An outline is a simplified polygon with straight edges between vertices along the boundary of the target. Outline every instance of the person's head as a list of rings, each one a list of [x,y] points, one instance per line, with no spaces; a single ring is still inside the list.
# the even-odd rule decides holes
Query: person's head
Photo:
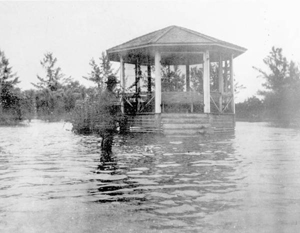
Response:
[[[113,75],[109,75],[111,76],[108,76],[106,83],[107,85],[107,89],[112,91],[115,87],[117,83],[120,83],[116,80],[118,79]]]

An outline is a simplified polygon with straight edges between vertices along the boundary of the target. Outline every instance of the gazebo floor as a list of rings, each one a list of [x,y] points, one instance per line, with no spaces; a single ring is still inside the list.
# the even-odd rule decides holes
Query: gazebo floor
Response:
[[[235,114],[215,114],[193,113],[163,113],[159,115],[156,115],[152,113],[148,114],[143,114],[132,116],[128,115],[128,126],[129,132],[140,132],[157,133],[161,133],[167,136],[170,135],[174,136],[177,135],[181,135],[195,136],[204,134],[225,133],[234,131],[235,123]]]

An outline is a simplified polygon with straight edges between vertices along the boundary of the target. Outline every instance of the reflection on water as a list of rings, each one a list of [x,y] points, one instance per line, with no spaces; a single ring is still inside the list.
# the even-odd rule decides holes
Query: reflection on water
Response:
[[[114,156],[113,161],[103,165],[99,164],[99,139],[91,136],[76,136],[70,131],[71,125],[62,123],[44,123],[36,121],[25,127],[0,127],[0,232],[188,232],[295,232],[298,227],[300,216],[300,200],[299,195],[300,187],[299,130],[268,127],[265,123],[237,123],[236,131],[233,135],[209,136],[196,138],[182,137],[165,137],[157,135],[129,135],[116,137],[113,148]]]

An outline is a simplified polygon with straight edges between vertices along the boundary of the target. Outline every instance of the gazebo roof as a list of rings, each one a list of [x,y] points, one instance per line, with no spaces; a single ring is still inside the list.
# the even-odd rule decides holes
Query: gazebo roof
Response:
[[[223,57],[234,55],[234,57],[238,56],[246,51],[246,49],[242,47],[220,40],[186,28],[175,26],[170,26],[147,34],[136,38],[107,50],[107,53],[111,61],[120,61],[120,55],[124,57],[125,62],[133,63],[134,57],[139,56],[142,62],[146,59],[152,59],[154,54],[153,51],[158,50],[163,53],[185,54],[185,58],[189,54],[188,56],[195,56],[195,53],[209,50],[211,55],[212,60],[217,60],[217,54],[223,53]],[[190,54],[194,53],[194,55]]]

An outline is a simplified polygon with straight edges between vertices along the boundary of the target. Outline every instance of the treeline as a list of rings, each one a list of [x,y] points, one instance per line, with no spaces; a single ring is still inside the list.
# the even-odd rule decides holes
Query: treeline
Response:
[[[261,75],[257,76],[264,79],[264,90],[257,91],[260,98],[254,96],[243,102],[236,105],[236,111],[238,120],[239,119],[265,121],[270,121],[279,124],[289,126],[300,126],[300,75],[299,68],[294,61],[288,61],[286,57],[283,56],[282,49],[273,47],[268,56],[263,60],[268,70],[261,69],[253,67]]]
[[[114,75],[118,72],[113,70],[107,56],[103,53],[96,62],[93,58],[90,62],[90,72],[84,78],[94,83],[96,86],[87,88],[71,77],[67,77],[59,66],[57,60],[52,53],[46,53],[40,63],[44,70],[44,75],[37,75],[37,83],[32,83],[36,89],[21,91],[17,86],[20,81],[16,73],[14,73],[3,51],[0,50],[0,124],[15,124],[24,120],[30,120],[33,118],[37,118],[48,121],[67,120],[72,122],[76,132],[83,133],[91,133],[95,128],[95,122],[99,121],[97,114],[97,109],[101,103],[99,98],[105,87],[105,80],[110,75]],[[299,116],[300,112],[300,74],[299,69],[295,62],[286,60],[288,59],[282,55],[282,49],[273,47],[268,56],[263,60],[266,66],[267,71],[254,67],[259,74],[259,78],[264,79],[264,89],[258,92],[259,97],[253,96],[242,103],[236,104],[236,111],[237,119],[260,121],[270,121],[288,125],[300,124]],[[171,70],[169,65],[164,65],[162,69],[162,91],[183,91],[185,87],[185,75],[181,73],[180,69],[176,65]],[[191,89],[195,91],[202,91],[203,87],[203,78],[200,68],[192,67],[190,73]],[[217,64],[211,64],[210,70],[211,76],[211,90],[217,90],[218,80],[218,68]],[[148,76],[142,75],[142,88],[147,88],[146,80]],[[234,89],[241,89],[237,84]],[[130,90],[134,85],[128,85]],[[154,86],[154,79],[151,84]]]
[[[91,59],[90,64],[90,72],[83,78],[94,83],[94,87],[87,88],[70,77],[66,76],[58,65],[57,58],[51,53],[46,53],[40,62],[41,65],[44,70],[44,75],[37,75],[37,82],[31,84],[36,89],[21,91],[17,86],[20,82],[17,74],[13,72],[8,60],[2,50],[0,56],[1,60],[0,65],[0,124],[14,124],[24,120],[29,120],[36,118],[48,121],[67,120],[72,121],[75,131],[86,133],[92,132],[97,118],[96,114],[99,102],[99,97],[105,88],[105,80],[110,75],[115,75],[119,71],[114,71],[110,62],[106,54],[102,53],[98,61]],[[171,70],[169,65],[163,65],[162,70],[162,91],[183,91],[185,87],[185,75],[181,73],[179,67],[175,66]],[[203,87],[203,79],[201,69],[194,66],[191,70],[191,89],[195,91],[200,91]],[[217,82],[216,75],[218,71],[216,66],[212,63],[211,68],[211,85],[213,89]],[[140,77],[142,86],[144,92],[147,88],[147,74]],[[128,85],[127,92],[135,92],[135,81],[132,85]],[[154,87],[154,80],[152,77],[152,86]]]
[[[52,53],[46,53],[40,63],[46,73],[42,76],[38,74],[37,78],[37,82],[32,84],[36,89],[22,91],[16,86],[20,83],[19,78],[13,71],[3,51],[0,51],[0,125],[5,125],[16,124],[24,120],[29,120],[36,118],[48,121],[53,121],[64,120],[73,121],[78,125],[88,123],[91,113],[90,108],[99,94],[103,90],[105,77],[113,72],[106,55],[103,53],[98,63],[93,59],[90,61],[91,71],[85,78],[95,83],[97,87],[86,87],[73,79],[64,75],[61,69],[57,64],[57,60]],[[83,113],[81,112],[82,108],[87,110]]]
[[[27,110],[25,106],[27,105],[27,98],[26,94],[21,92],[16,86],[19,82],[19,80],[15,73],[13,73],[12,69],[9,65],[9,61],[6,57],[3,51],[0,50],[0,124],[9,124],[14,123],[21,120],[27,114]]]

